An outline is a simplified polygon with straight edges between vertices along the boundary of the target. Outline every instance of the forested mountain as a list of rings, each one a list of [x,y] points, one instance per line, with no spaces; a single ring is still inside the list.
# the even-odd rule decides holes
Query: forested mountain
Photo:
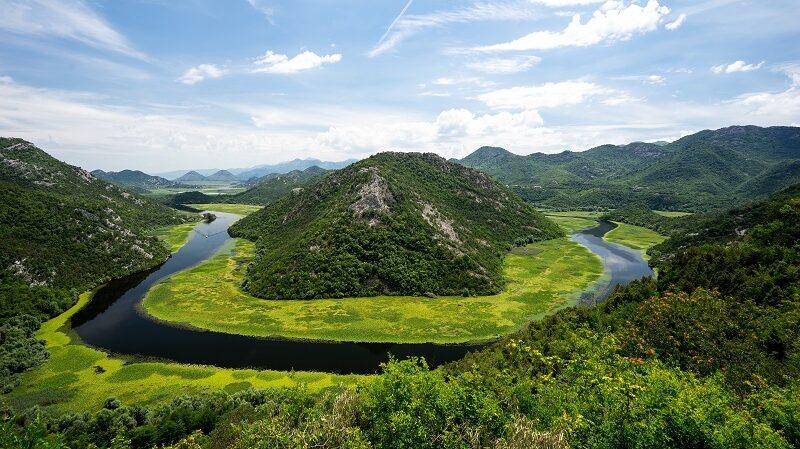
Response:
[[[328,172],[329,171],[316,166],[312,166],[304,170],[294,170],[284,174],[270,174],[258,179],[251,188],[243,192],[230,196],[230,201],[239,203],[252,204],[268,204],[288,195],[295,189],[302,188]]]
[[[328,161],[324,161],[317,159],[310,158],[308,159],[295,159],[284,163],[259,165],[248,169],[232,171],[236,174],[239,179],[243,181],[249,181],[255,179],[259,179],[272,174],[283,174],[295,171],[303,171],[309,168],[316,167],[328,170],[333,170],[343,168],[357,161],[354,159],[334,162]]]
[[[234,182],[238,181],[238,178],[227,170],[220,170],[205,177],[205,180],[211,181],[215,181]]]
[[[176,183],[185,182],[204,181],[208,179],[199,173],[195,171],[189,171],[175,180]]]
[[[168,187],[174,187],[180,184],[161,177],[147,174],[137,170],[126,170],[128,169],[117,172],[98,170],[91,171],[91,174],[97,178],[116,184],[129,187],[133,187],[143,189],[152,189]]]
[[[0,351],[3,355],[0,370],[0,393],[14,384],[14,374],[40,362],[46,354],[41,344],[32,336],[41,321],[61,313],[73,304],[79,292],[85,291],[112,278],[144,270],[164,261],[170,253],[160,241],[144,232],[149,227],[181,222],[185,217],[162,205],[137,196],[115,185],[98,179],[85,170],[60,162],[30,143],[20,139],[0,138]]]
[[[703,131],[667,144],[634,143],[620,146],[604,145],[582,152],[566,152],[549,155],[537,153],[526,156],[518,156],[499,148],[483,147],[460,161],[464,164],[485,171],[520,194],[524,198],[541,207],[564,208],[615,208],[635,201],[654,209],[697,210],[728,207],[733,204],[764,197],[792,184],[800,182],[800,127],[776,127],[734,126],[713,131]]]
[[[538,213],[507,189],[483,173],[445,160],[433,154],[407,153],[380,153],[319,179],[307,188],[298,190],[234,224],[230,234],[258,241],[258,255],[247,273],[245,289],[256,296],[268,298],[305,298],[361,296],[384,294],[432,294],[491,293],[499,291],[505,283],[502,274],[503,254],[514,241],[521,238],[532,241],[562,235],[557,226]]]

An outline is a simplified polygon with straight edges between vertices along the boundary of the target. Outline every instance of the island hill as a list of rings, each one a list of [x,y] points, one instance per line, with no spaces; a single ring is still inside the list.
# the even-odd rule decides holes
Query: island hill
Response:
[[[513,244],[554,238],[563,235],[558,227],[505,187],[482,172],[446,160],[433,154],[387,152],[378,154],[322,177],[306,188],[295,188],[292,193],[234,224],[229,231],[231,235],[257,241],[257,255],[248,269],[243,288],[254,296],[271,299],[301,299],[385,295],[421,295],[492,294],[501,291],[504,285],[502,268],[504,256]]]

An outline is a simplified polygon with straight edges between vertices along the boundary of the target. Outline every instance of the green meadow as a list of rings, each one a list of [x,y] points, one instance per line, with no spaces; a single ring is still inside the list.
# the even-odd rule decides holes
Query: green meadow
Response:
[[[597,221],[593,219],[574,216],[558,215],[550,215],[549,213],[545,216],[563,228],[567,234],[571,234],[577,231],[597,225]]]
[[[256,205],[225,203],[215,203],[211,204],[192,204],[186,205],[196,209],[203,210],[217,211],[219,212],[230,213],[245,216],[250,214],[262,208],[263,206]]]
[[[640,251],[645,259],[649,259],[646,253],[648,248],[664,241],[667,237],[647,228],[637,226],[618,222],[614,222],[618,226],[604,235],[604,239],[610,242],[621,244]]]
[[[245,335],[361,342],[424,342],[453,343],[488,340],[517,330],[530,321],[575,303],[579,293],[603,274],[603,267],[599,258],[580,245],[565,238],[530,244],[531,251],[507,255],[504,269],[508,282],[506,289],[498,295],[477,297],[441,297],[437,298],[394,296],[334,299],[296,300],[264,300],[247,295],[239,288],[246,267],[253,255],[254,243],[239,239],[233,240],[216,255],[198,266],[174,275],[153,287],[142,302],[143,309],[155,318],[179,325]]]
[[[659,215],[666,217],[672,218],[681,217],[685,216],[692,215],[692,213],[687,212],[665,211],[653,210],[653,212]]]
[[[153,235],[161,239],[170,250],[173,253],[177,251],[188,241],[192,231],[197,223],[195,221],[174,226],[169,226],[158,228],[152,232]]]
[[[342,375],[323,373],[266,371],[243,369],[226,369],[214,367],[160,362],[145,362],[114,356],[82,344],[70,329],[69,322],[71,317],[91,300],[92,293],[84,293],[76,305],[63,314],[43,324],[36,337],[45,340],[50,356],[44,363],[24,373],[20,385],[6,398],[11,406],[20,410],[36,405],[48,406],[67,411],[86,411],[99,409],[106,398],[114,396],[126,404],[151,404],[169,400],[177,395],[217,391],[221,389],[232,392],[248,388],[288,387],[299,386],[312,391],[353,386],[368,376]]]

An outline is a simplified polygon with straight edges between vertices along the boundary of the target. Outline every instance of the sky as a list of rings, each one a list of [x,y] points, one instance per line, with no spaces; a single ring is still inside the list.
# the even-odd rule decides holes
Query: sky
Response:
[[[0,0],[0,135],[27,139],[61,160],[90,169],[138,169],[153,173],[179,169],[244,167],[310,157],[332,161],[365,157],[380,151],[426,151],[461,158],[483,145],[499,146],[518,154],[582,151],[602,144],[676,139],[698,131],[740,124],[800,126],[800,1],[672,0],[498,0],[493,1],[405,0]]]

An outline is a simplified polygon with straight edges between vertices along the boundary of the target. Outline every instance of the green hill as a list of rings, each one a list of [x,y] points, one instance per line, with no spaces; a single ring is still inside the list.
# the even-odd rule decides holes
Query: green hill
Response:
[[[800,180],[800,127],[778,127],[734,126],[713,131],[702,131],[668,144],[634,143],[622,146],[604,145],[582,152],[566,152],[548,155],[537,153],[526,156],[519,156],[498,148],[483,147],[460,161],[464,164],[485,171],[537,206],[562,209],[577,208],[614,208],[633,202],[645,204],[652,209],[683,210],[701,210],[724,208],[751,200],[761,199]]]
[[[223,200],[237,203],[254,204],[261,204],[266,205],[288,195],[295,189],[302,188],[328,172],[329,171],[316,166],[312,166],[304,170],[294,170],[284,174],[270,174],[258,179],[253,187],[243,192],[231,196]]]
[[[97,170],[92,171],[91,174],[98,178],[109,182],[127,187],[131,187],[143,189],[152,189],[179,186],[179,184],[161,177],[147,174],[137,170],[126,170],[128,169],[117,172]]]
[[[362,296],[385,294],[486,294],[500,291],[503,285],[502,260],[509,246],[518,239],[536,240],[552,238],[562,234],[558,227],[527,205],[517,196],[483,173],[445,160],[433,154],[407,153],[381,153],[323,177],[303,190],[298,190],[234,224],[230,229],[231,234],[258,242],[257,258],[248,270],[244,288],[253,295],[266,298],[306,298]]]
[[[84,290],[106,280],[152,267],[166,259],[169,253],[162,243],[143,232],[150,227],[180,222],[183,218],[175,211],[155,202],[137,196],[117,186],[98,179],[85,170],[60,162],[25,140],[0,138],[0,256],[0,271],[4,284],[21,283],[29,287],[49,287]]]

